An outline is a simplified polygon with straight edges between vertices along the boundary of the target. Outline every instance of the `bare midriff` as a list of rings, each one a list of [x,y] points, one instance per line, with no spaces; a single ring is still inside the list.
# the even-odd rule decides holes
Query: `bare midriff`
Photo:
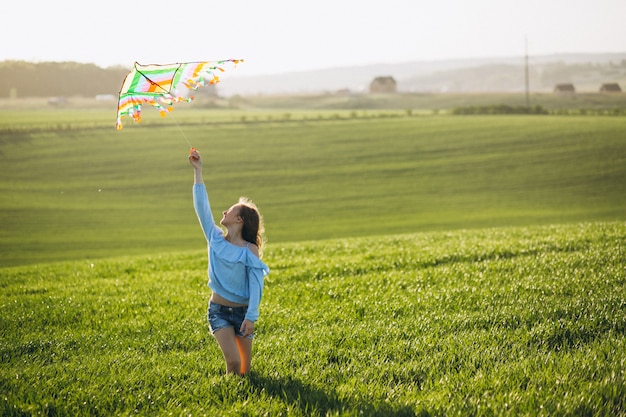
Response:
[[[230,307],[242,307],[248,305],[246,304],[242,304],[234,303],[225,299],[217,294],[216,293],[212,293],[211,297],[211,301],[217,304],[218,304]]]

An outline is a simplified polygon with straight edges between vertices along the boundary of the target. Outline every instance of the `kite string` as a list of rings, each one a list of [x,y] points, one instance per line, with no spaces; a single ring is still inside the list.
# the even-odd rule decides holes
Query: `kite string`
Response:
[[[194,148],[193,147],[190,141],[179,124],[175,117],[171,116],[174,121],[180,132],[190,148]]]

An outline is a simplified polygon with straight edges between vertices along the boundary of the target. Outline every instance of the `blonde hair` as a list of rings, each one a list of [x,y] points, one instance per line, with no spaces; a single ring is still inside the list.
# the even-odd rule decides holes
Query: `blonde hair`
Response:
[[[243,219],[242,238],[246,241],[255,244],[259,250],[259,257],[262,257],[262,249],[265,242],[263,218],[256,205],[248,198],[244,197],[240,197],[238,203],[239,207],[239,211],[238,215]]]

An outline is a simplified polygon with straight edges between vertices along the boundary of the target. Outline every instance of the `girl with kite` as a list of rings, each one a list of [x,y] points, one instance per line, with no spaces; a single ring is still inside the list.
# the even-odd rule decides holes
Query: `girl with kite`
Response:
[[[263,290],[264,278],[269,272],[269,268],[260,259],[264,231],[262,217],[257,208],[252,202],[244,198],[224,212],[220,224],[226,229],[226,233],[214,222],[206,189],[202,176],[202,159],[197,150],[192,149],[188,159],[194,170],[193,200],[196,213],[208,244],[209,265],[208,269],[209,283],[212,293],[209,304],[208,317],[210,328],[221,349],[226,365],[226,372],[245,376],[250,371],[255,323],[259,316],[259,305]]]

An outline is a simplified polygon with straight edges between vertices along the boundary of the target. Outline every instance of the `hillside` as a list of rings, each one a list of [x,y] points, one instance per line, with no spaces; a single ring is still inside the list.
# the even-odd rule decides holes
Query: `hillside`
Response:
[[[376,76],[392,76],[397,80],[399,92],[516,92],[525,91],[524,56],[519,57],[470,59],[423,62],[391,63],[356,67],[328,68],[296,73],[275,74],[253,77],[234,77],[220,86],[220,91],[227,95],[283,94],[348,91],[355,93],[367,92],[370,83]],[[571,54],[540,56],[530,56],[529,61],[529,71],[530,89],[535,92],[551,91],[556,83],[572,82],[578,84],[580,92],[597,92],[603,82],[618,82],[626,90],[626,52],[619,54]]]
[[[455,60],[396,63],[382,63],[375,65],[313,69],[309,71],[286,73],[275,72],[257,76],[247,76],[236,73],[225,74],[218,90],[221,95],[226,97],[236,95],[246,96],[348,92],[355,93],[367,92],[371,81],[378,76],[392,76],[398,82],[398,92],[460,93],[473,92],[525,92],[524,56],[505,58],[484,58]],[[92,64],[81,64],[69,62],[53,63],[32,63],[17,61],[0,62],[0,98],[95,96],[99,94],[117,94],[128,69],[118,67],[100,68]],[[529,57],[530,90],[534,92],[551,91],[556,83],[574,82],[579,92],[597,92],[603,83],[618,82],[626,89],[626,52],[614,54],[570,54]]]

